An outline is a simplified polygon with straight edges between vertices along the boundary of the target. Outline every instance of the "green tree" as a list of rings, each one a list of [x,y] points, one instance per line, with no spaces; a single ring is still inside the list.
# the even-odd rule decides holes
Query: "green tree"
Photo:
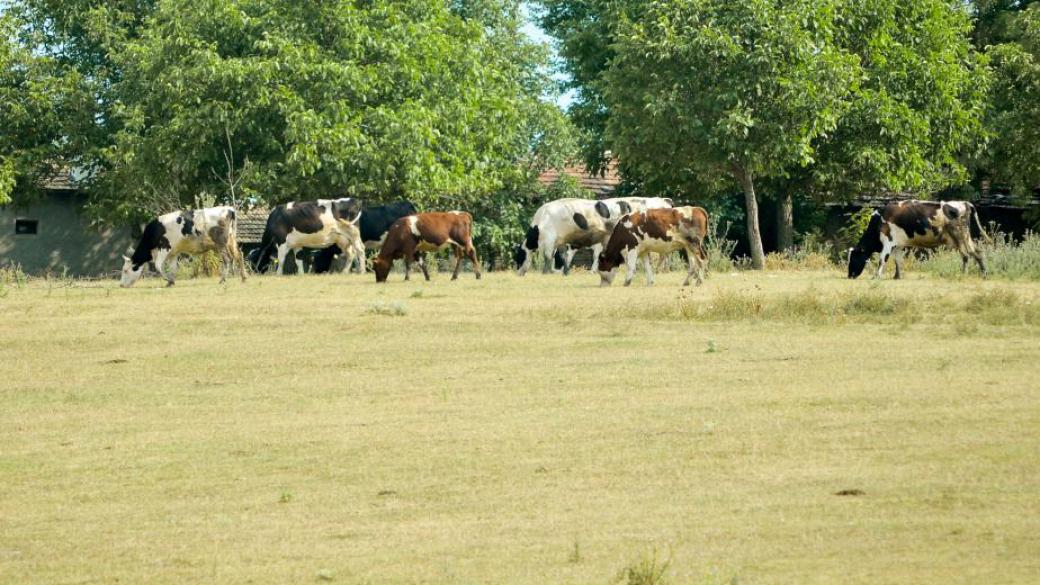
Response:
[[[847,110],[858,82],[855,58],[839,50],[834,41],[836,2],[800,1],[781,5],[765,0],[735,3],[718,0],[680,0],[651,3],[643,20],[623,25],[615,59],[605,78],[605,94],[611,111],[606,134],[619,157],[649,179],[681,184],[699,175],[727,176],[739,185],[745,196],[748,238],[754,268],[764,268],[764,253],[758,225],[758,197],[755,190],[755,178],[782,173],[784,169],[813,162],[815,139],[833,130]]]
[[[1018,14],[1008,34],[1014,40],[994,46],[988,51],[993,61],[994,79],[988,123],[993,136],[990,146],[987,169],[993,178],[1012,187],[1014,192],[1020,196],[1029,195],[1040,182],[1040,155],[1036,147],[1040,132],[1040,5],[1034,5]]]
[[[602,104],[593,108],[603,130],[574,118],[586,133],[585,150],[614,151],[627,182],[647,192],[673,195],[727,193],[736,185],[746,193],[763,191],[780,203],[780,236],[790,242],[794,196],[810,201],[843,200],[859,194],[889,190],[930,190],[966,180],[965,162],[977,153],[988,78],[985,62],[970,44],[971,16],[967,5],[935,0],[907,3],[891,0],[808,2],[779,5],[772,2],[729,3],[708,1],[658,2],[631,0],[620,2],[544,0],[543,24],[557,36],[566,66],[583,95],[602,96]],[[752,180],[738,178],[732,164],[744,159]],[[748,213],[749,238],[755,251],[756,214]]]
[[[531,180],[545,166],[558,165],[571,143],[569,124],[553,103],[546,48],[531,43],[523,33],[518,0],[408,0],[390,3],[352,2],[295,2],[288,0],[120,0],[113,2],[94,0],[25,0],[15,11],[29,54],[42,56],[82,79],[91,127],[77,132],[79,166],[89,169],[90,204],[97,215],[113,221],[132,219],[177,205],[191,204],[202,192],[223,201],[232,196],[272,202],[295,198],[355,194],[374,200],[406,195],[424,205],[460,205]]]
[[[16,202],[27,203],[37,192],[41,181],[74,159],[91,124],[92,101],[83,77],[51,57],[34,54],[21,39],[18,23],[12,14],[4,13],[0,15],[0,204],[7,203],[14,197]]]

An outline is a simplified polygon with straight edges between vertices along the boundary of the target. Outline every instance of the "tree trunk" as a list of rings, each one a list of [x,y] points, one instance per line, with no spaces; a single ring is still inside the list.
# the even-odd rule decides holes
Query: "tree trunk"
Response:
[[[780,251],[785,251],[794,247],[793,205],[792,196],[788,193],[781,196],[778,202],[777,211],[777,249]]]
[[[752,174],[749,170],[737,167],[735,172],[744,192],[745,197],[747,224],[747,233],[753,268],[761,271],[765,266],[765,258],[760,229],[757,197],[755,193]]]

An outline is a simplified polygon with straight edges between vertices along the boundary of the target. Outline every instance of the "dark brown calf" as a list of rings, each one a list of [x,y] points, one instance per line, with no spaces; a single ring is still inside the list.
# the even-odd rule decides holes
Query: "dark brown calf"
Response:
[[[430,212],[407,216],[396,221],[389,230],[379,255],[372,263],[378,283],[386,281],[394,260],[403,258],[405,263],[405,280],[409,280],[412,261],[418,262],[427,281],[431,279],[422,255],[426,252],[437,251],[450,246],[455,251],[456,263],[452,279],[457,279],[464,255],[470,259],[477,279],[481,278],[480,266],[472,241],[472,216],[466,212],[453,211],[449,212]]]

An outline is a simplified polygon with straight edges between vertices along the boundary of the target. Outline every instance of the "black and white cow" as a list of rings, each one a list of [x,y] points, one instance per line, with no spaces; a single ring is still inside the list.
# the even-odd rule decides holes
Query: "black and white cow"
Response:
[[[524,241],[514,248],[514,259],[519,275],[523,276],[529,269],[535,255],[540,251],[544,257],[543,272],[547,273],[555,267],[562,268],[564,275],[568,274],[574,256],[578,250],[588,247],[592,249],[594,261],[592,269],[596,271],[599,254],[619,219],[626,214],[647,209],[670,208],[672,204],[671,199],[631,197],[608,199],[598,201],[575,198],[567,198],[548,202],[538,209],[532,219]]]
[[[970,257],[976,260],[983,275],[987,273],[984,256],[972,239],[971,228],[977,228],[979,237],[987,237],[980,223],[976,209],[971,203],[964,201],[930,201],[908,200],[890,203],[874,211],[866,229],[856,246],[849,249],[848,262],[848,277],[854,279],[862,273],[871,256],[875,253],[879,253],[879,265],[874,278],[881,278],[886,261],[890,255],[894,256],[896,280],[901,277],[902,254],[905,248],[934,248],[945,245],[959,252],[962,257],[962,270],[966,272]]]
[[[380,249],[391,226],[400,218],[418,213],[415,207],[410,201],[399,201],[391,204],[372,206],[363,205],[361,218],[358,224],[362,243],[366,249]],[[312,267],[313,273],[325,273],[330,271],[334,258],[339,255],[339,247],[331,246],[317,252],[314,256]],[[365,255],[360,253],[355,259],[359,272],[364,273],[366,269]]]
[[[162,215],[147,224],[140,239],[131,256],[124,256],[120,285],[125,288],[132,286],[142,275],[145,265],[152,261],[157,269],[166,279],[169,287],[174,284],[179,254],[195,255],[214,250],[221,256],[223,263],[221,283],[225,282],[233,264],[237,264],[243,282],[246,278],[245,266],[236,239],[236,213],[233,207],[221,206],[190,211],[177,211]],[[164,265],[170,259],[169,271],[164,271]]]
[[[273,251],[277,253],[278,273],[283,275],[286,257],[290,251],[295,252],[303,248],[323,249],[335,245],[352,260],[354,254],[364,254],[364,249],[357,224],[362,216],[360,201],[350,197],[331,200],[321,199],[314,201],[292,202],[275,207],[269,215],[259,248],[260,252],[256,267],[258,272],[266,271]],[[297,258],[298,273],[303,273],[302,259]]]

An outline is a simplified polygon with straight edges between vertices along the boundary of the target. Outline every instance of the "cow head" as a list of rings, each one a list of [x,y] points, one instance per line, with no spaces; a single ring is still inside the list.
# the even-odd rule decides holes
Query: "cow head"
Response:
[[[530,255],[530,253],[523,244],[519,244],[514,247],[513,254],[513,259],[517,269],[522,276],[526,271],[527,260]]]
[[[605,287],[610,286],[615,278],[620,264],[620,258],[617,256],[611,256],[605,251],[599,254],[597,262],[597,266],[601,279],[600,287]]]
[[[135,266],[133,260],[129,257],[124,255],[123,257],[124,261],[121,272],[120,286],[124,288],[129,288],[141,277],[144,271],[144,263]]]
[[[872,254],[854,247],[848,249],[848,278],[853,279],[858,278],[864,270]]]
[[[377,283],[381,283],[386,282],[393,262],[380,256],[373,259],[372,264],[373,271],[375,272]]]
[[[361,201],[351,197],[337,199],[332,203],[335,217],[342,222],[345,222],[356,225],[361,217],[362,209]]]
[[[513,258],[520,276],[523,276],[529,268],[534,251],[539,248],[540,229],[537,225],[529,227],[524,240],[514,248]]]
[[[883,221],[880,211],[875,211],[872,215],[866,229],[855,247],[848,249],[848,278],[854,279],[861,275],[873,253],[881,251],[881,229]]]

